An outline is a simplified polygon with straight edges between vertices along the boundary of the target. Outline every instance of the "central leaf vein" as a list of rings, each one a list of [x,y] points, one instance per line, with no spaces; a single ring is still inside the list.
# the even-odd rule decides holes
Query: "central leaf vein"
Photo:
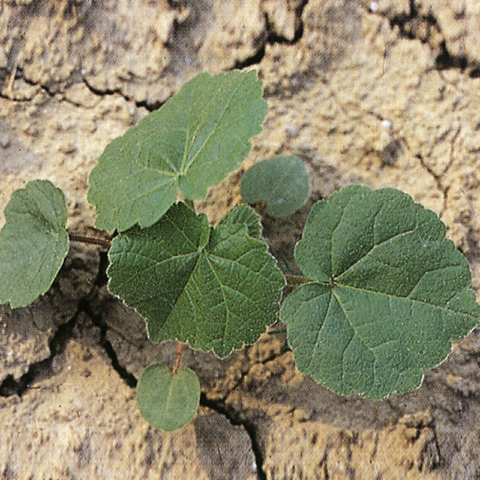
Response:
[[[320,336],[325,326],[326,321],[325,321],[329,316],[332,305],[332,292],[329,293],[330,299],[326,314],[325,313],[324,320],[316,333],[314,347],[314,349],[309,357],[306,366],[307,369],[311,368],[310,367],[312,362],[316,356],[318,350],[320,346]]]
[[[181,173],[183,175],[185,175],[189,167],[194,163],[201,153],[205,148],[213,135],[217,132],[217,127],[220,123],[230,106],[232,100],[242,85],[243,81],[241,83],[236,85],[232,92],[228,101],[224,105],[221,113],[217,121],[215,126],[208,135],[201,146],[195,154],[187,164],[188,155],[190,150],[193,146],[198,133],[199,129],[204,125],[203,122],[197,122],[197,130],[192,136],[190,143],[189,148],[185,148],[184,156],[182,160]],[[192,107],[193,109],[193,101],[190,108],[189,117],[190,122]],[[203,114],[210,106],[208,103],[202,113]]]
[[[150,164],[153,155],[151,146],[149,146],[148,152],[146,155],[146,165],[140,165],[138,161],[141,157],[141,154],[144,148],[144,144],[141,144],[137,156],[137,165],[144,170],[149,171],[154,171],[166,176],[171,176],[175,177],[178,176],[178,170],[175,166],[170,160],[169,157],[164,156],[160,156],[161,160],[165,162],[171,169],[171,171],[162,170],[156,167],[151,167]],[[171,147],[172,145],[165,141],[162,142],[165,146]],[[172,131],[176,131],[173,128]]]
[[[379,347],[380,345],[388,343],[396,339],[390,339],[377,345],[374,347],[369,347],[364,338],[358,332],[357,328],[352,322],[348,314],[347,309],[346,311],[343,304],[334,289],[333,292],[336,300],[340,306],[343,312],[344,316],[348,323],[354,333],[343,350],[342,353],[341,365],[342,371],[342,379],[346,378],[345,377],[345,370],[344,372],[345,364],[344,359],[346,351],[353,341],[355,337],[360,341],[366,350],[372,354],[375,360],[373,364],[385,364],[379,360],[377,355],[374,351],[374,349]],[[372,368],[373,376],[372,381],[370,387],[374,385],[375,381],[377,375],[376,368]],[[398,370],[391,364],[386,364],[390,369],[394,371],[399,375]]]
[[[436,308],[434,309],[442,310],[449,313],[454,313],[459,314],[463,313],[449,308],[445,304],[445,306],[438,305],[433,303],[429,303],[428,301],[419,300],[407,297],[398,296],[382,292],[356,287],[349,285],[338,283],[337,286],[340,287],[354,290],[380,296],[385,296],[389,298],[394,298],[406,300],[412,304],[427,305]]]
[[[205,254],[205,258],[211,270],[215,277],[220,288],[221,293],[225,307],[226,312],[225,321],[223,324],[222,347],[225,349],[225,341],[227,337],[227,325],[230,318],[230,312],[228,307],[227,300],[225,295],[224,288],[220,279],[218,276],[216,271],[208,256]]]

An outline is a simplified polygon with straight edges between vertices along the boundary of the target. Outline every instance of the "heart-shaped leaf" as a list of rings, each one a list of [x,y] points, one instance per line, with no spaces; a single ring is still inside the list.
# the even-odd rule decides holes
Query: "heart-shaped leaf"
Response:
[[[212,77],[209,73],[202,73],[184,85],[181,90],[158,110],[150,114],[134,127],[108,145],[91,174],[88,199],[97,209],[97,228],[124,231],[137,223],[142,227],[152,226],[174,204],[179,190],[187,199],[201,199],[206,196],[207,188],[220,182],[243,161],[251,149],[250,138],[261,131],[261,126],[267,111],[267,105],[262,96],[262,86],[255,71],[234,71]]]
[[[393,189],[372,190],[359,186],[349,186],[332,195],[328,200],[317,203],[312,210],[301,240],[296,246],[295,257],[301,269],[313,282],[303,285],[287,298],[282,308],[281,319],[288,324],[288,341],[293,349],[299,369],[339,394],[359,393],[371,398],[381,398],[390,393],[402,393],[420,386],[424,370],[436,366],[449,354],[452,340],[463,338],[479,321],[480,308],[470,287],[471,277],[468,263],[451,241],[445,238],[446,228],[436,215],[413,201],[408,195]]]
[[[188,343],[194,348],[205,350],[213,349],[221,357],[228,355],[232,350],[255,342],[270,324],[274,322],[279,306],[280,294],[284,284],[284,279],[273,258],[267,251],[266,244],[250,236],[246,224],[219,225],[215,230],[209,226],[205,215],[197,215],[182,203],[174,205],[154,226],[143,229],[135,227],[115,238],[109,254],[111,264],[107,272],[110,277],[109,290],[123,298],[128,305],[135,308],[146,318],[149,335],[155,342],[173,339]]]
[[[199,405],[201,389],[198,377],[193,371],[185,367],[180,367],[174,376],[165,364],[155,363],[148,366],[142,373],[138,381],[136,393],[138,407],[144,419],[155,428],[170,432],[181,428],[187,424],[195,417]]]
[[[241,195],[248,204],[256,204],[262,202],[267,205],[267,213],[273,217],[280,218],[292,215],[305,204],[310,194],[310,185],[309,176],[304,163],[301,159],[295,156],[285,156],[268,159],[255,164],[243,174],[241,185]]]
[[[39,296],[47,292],[61,267],[69,249],[69,240],[65,227],[68,214],[66,200],[62,191],[46,180],[36,180],[28,183],[25,188],[14,191],[9,202],[4,211],[6,222],[0,234],[0,305],[9,302],[13,308],[29,305]]]

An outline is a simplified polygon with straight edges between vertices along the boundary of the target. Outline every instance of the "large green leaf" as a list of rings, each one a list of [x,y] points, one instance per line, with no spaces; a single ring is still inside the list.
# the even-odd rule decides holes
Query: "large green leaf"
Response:
[[[167,431],[173,431],[183,427],[195,417],[199,405],[201,389],[198,377],[193,371],[185,367],[180,367],[174,376],[165,364],[155,363],[148,366],[142,373],[138,381],[136,393],[138,406],[143,418],[155,428]]]
[[[288,324],[288,338],[300,370],[339,394],[359,393],[372,398],[380,398],[392,392],[403,393],[421,385],[424,370],[438,365],[449,353],[452,341],[463,337],[479,322],[480,309],[470,288],[471,276],[467,262],[451,241],[445,238],[445,226],[434,213],[415,203],[408,195],[393,189],[372,190],[361,186],[349,186],[315,205],[308,219],[303,238],[296,246],[295,257],[301,269],[313,282],[303,285],[287,298],[282,308],[281,319]]]
[[[0,305],[9,302],[15,308],[28,305],[49,289],[62,265],[69,248],[69,240],[65,228],[67,217],[67,206],[65,197],[62,191],[46,180],[37,180],[28,183],[24,189],[14,191],[5,210],[6,223],[0,233]]]
[[[256,163],[244,173],[241,183],[241,195],[248,204],[256,204],[262,202],[267,205],[267,213],[273,217],[280,218],[292,215],[305,204],[310,194],[310,183],[309,176],[304,163],[301,159],[295,156],[284,156],[273,158]]]
[[[207,188],[220,182],[241,163],[251,149],[250,138],[261,131],[261,126],[267,111],[267,105],[262,96],[262,86],[255,71],[235,71],[213,76],[205,72],[184,85],[181,90],[158,110],[150,114],[134,127],[108,145],[90,176],[89,201],[97,208],[97,228],[125,230],[138,223],[142,227],[152,226],[176,200],[178,190],[188,199],[201,199],[206,196]]]
[[[154,226],[143,229],[135,227],[115,238],[109,256],[111,264],[108,270],[110,291],[122,297],[128,305],[137,309],[146,319],[150,338],[157,342],[172,339],[187,342],[194,348],[206,350],[212,349],[221,357],[228,355],[232,349],[255,342],[269,324],[273,323],[279,307],[280,293],[284,283],[284,279],[273,258],[267,251],[266,244],[248,235],[246,224],[219,225],[215,230],[209,226],[205,215],[197,215],[182,203],[174,205]]]

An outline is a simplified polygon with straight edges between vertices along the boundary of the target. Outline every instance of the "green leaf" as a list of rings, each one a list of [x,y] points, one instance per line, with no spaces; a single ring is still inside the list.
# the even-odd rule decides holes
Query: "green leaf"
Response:
[[[451,241],[445,238],[446,228],[436,215],[413,201],[408,195],[393,189],[372,190],[361,186],[349,186],[315,205],[310,214],[302,239],[296,246],[295,257],[301,269],[313,282],[303,285],[287,298],[282,308],[281,319],[288,324],[288,341],[293,349],[299,369],[339,394],[359,393],[371,398],[381,398],[391,393],[402,393],[421,385],[424,370],[438,365],[449,353],[452,341],[463,337],[479,322],[480,308],[470,287],[471,277],[468,263]]]
[[[9,202],[4,211],[6,223],[0,233],[0,305],[9,302],[13,308],[22,307],[31,303],[39,296],[47,292],[61,267],[69,249],[69,240],[65,228],[67,217],[67,206],[65,197],[62,191],[46,180],[37,180],[28,183],[25,188],[14,191]]]
[[[246,205],[236,205],[220,220],[219,225],[225,226],[243,224],[247,226],[248,231],[248,235],[254,238],[260,239],[262,231],[260,220],[260,216],[250,207]]]
[[[193,371],[185,367],[180,367],[174,376],[170,370],[165,364],[155,363],[148,366],[142,373],[138,381],[136,393],[138,406],[141,414],[146,421],[155,428],[170,432],[182,428],[195,417],[199,405],[201,389],[198,377]]]
[[[124,231],[137,223],[142,227],[152,226],[174,204],[179,190],[188,199],[202,199],[206,196],[207,188],[220,182],[243,161],[251,149],[250,138],[262,130],[261,126],[268,107],[262,96],[262,86],[255,71],[240,71],[236,70],[212,77],[209,73],[200,74],[182,87],[180,91],[158,110],[150,114],[134,127],[108,145],[90,176],[88,199],[97,208],[97,228]]]
[[[310,195],[310,183],[308,173],[302,160],[295,156],[285,156],[272,158],[255,164],[248,170],[244,174],[241,181],[241,195],[248,204],[256,204],[262,202],[267,205],[267,213],[273,217],[280,218],[291,215],[303,206]]]
[[[109,288],[111,292],[122,297],[128,305],[135,308],[146,318],[149,335],[155,342],[173,339],[189,343],[192,347],[207,350],[213,349],[221,358],[227,355],[235,348],[240,348],[246,343],[254,343],[270,324],[274,322],[278,310],[281,290],[284,285],[284,279],[273,258],[267,251],[266,244],[248,235],[246,224],[221,225],[214,229],[209,226],[205,215],[197,215],[182,203],[174,205],[154,226],[144,229],[135,227],[114,239],[109,255],[111,264],[107,272],[110,277]]]

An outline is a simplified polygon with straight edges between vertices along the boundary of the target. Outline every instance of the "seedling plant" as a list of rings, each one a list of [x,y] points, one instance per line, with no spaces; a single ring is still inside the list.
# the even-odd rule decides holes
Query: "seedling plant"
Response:
[[[157,362],[142,372],[137,385],[137,401],[142,416],[154,427],[172,432],[194,419],[200,401],[200,383],[194,371],[180,365],[183,344],[224,357],[244,345],[254,343],[278,318],[287,325],[287,340],[301,371],[342,396],[354,393],[375,399],[409,391],[421,385],[424,371],[441,363],[450,351],[451,341],[461,339],[479,323],[480,309],[471,286],[471,275],[467,261],[445,235],[447,229],[435,213],[414,202],[410,196],[391,188],[375,190],[359,185],[348,186],[312,206],[302,238],[295,247],[295,259],[303,274],[292,279],[297,288],[280,304],[286,280],[261,235],[260,217],[248,204],[235,205],[214,228],[205,215],[195,212],[194,200],[205,199],[208,188],[219,183],[242,162],[251,149],[250,139],[259,132],[268,109],[255,71],[233,71],[213,76],[205,72],[186,83],[174,97],[107,146],[90,175],[88,199],[96,209],[96,228],[117,232],[109,250],[108,290],[144,316],[149,337],[153,342],[179,341],[173,369]],[[0,304],[10,303],[13,309],[28,305],[50,288],[68,252],[70,239],[79,239],[66,231],[67,205],[64,193],[48,180],[35,180],[13,193],[5,211],[6,222],[0,234]],[[309,179],[303,162],[298,157],[278,157],[255,164],[242,178],[241,193],[247,204],[265,203],[269,215],[280,217],[294,213],[309,197]]]

